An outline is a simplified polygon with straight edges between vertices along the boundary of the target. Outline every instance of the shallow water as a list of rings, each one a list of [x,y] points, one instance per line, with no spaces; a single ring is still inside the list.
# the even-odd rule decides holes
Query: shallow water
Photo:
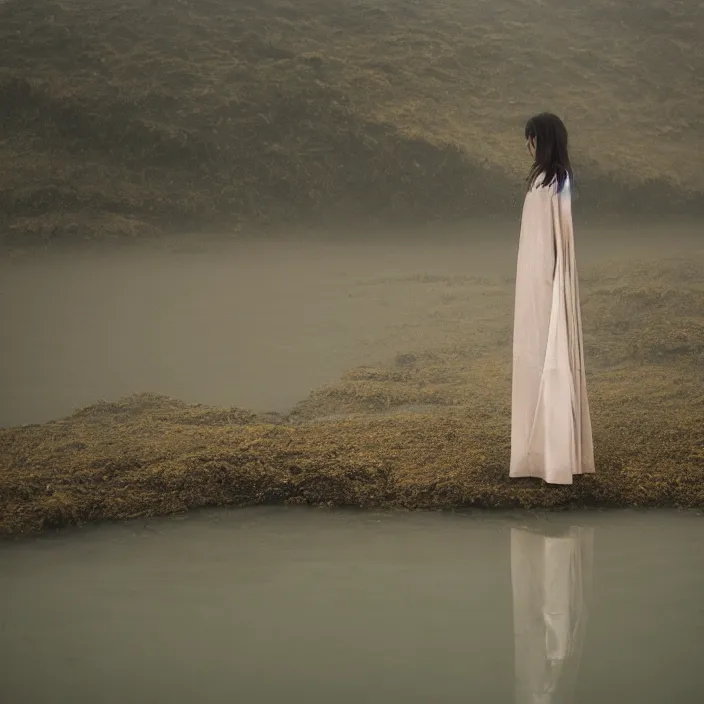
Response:
[[[515,274],[518,222],[469,224],[464,230],[424,240],[381,235],[374,241],[347,236],[335,243],[307,241],[251,241],[229,245],[189,240],[168,250],[73,251],[0,260],[0,427],[53,420],[100,399],[113,400],[127,394],[152,391],[192,402],[248,408],[258,411],[287,411],[316,387],[336,381],[342,373],[356,365],[386,364],[397,354],[440,347],[459,321],[436,319],[448,306],[446,277],[477,277],[498,283],[504,295],[501,310],[489,309],[486,297],[461,307],[462,320],[471,323],[512,315],[512,278]],[[605,262],[685,257],[702,252],[701,223],[679,222],[644,226],[582,225],[578,220],[578,261],[583,279]]]
[[[67,703],[246,702],[250,704],[294,701],[335,703],[413,702],[687,704],[703,701],[704,675],[701,663],[704,631],[704,523],[698,515],[665,511],[542,515],[522,513],[404,514],[296,509],[252,509],[241,511],[206,511],[182,517],[66,531],[50,537],[0,545],[0,700],[19,704]]]

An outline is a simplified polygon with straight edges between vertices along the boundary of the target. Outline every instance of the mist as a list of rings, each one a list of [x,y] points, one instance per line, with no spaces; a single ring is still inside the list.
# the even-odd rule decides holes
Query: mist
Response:
[[[559,0],[0,0],[0,605],[0,699],[10,702],[331,702],[342,704],[413,702],[689,704],[702,698],[704,454],[704,5],[697,1]],[[561,365],[532,349],[514,356],[514,306],[517,299],[517,254],[528,174],[539,143],[563,140],[560,120],[528,119],[547,110],[561,117],[569,131],[570,177],[584,360],[572,325]],[[565,382],[556,404],[524,405],[526,434],[540,438],[543,416],[563,451],[552,478],[513,472],[512,384],[517,362]],[[544,302],[524,338],[578,316],[571,258],[558,256],[551,283],[528,272],[545,254],[520,267],[518,281],[539,282]],[[546,444],[524,455],[548,465]]]
[[[66,416],[87,405],[147,391],[197,403],[287,414],[316,388],[335,383],[344,372],[356,366],[388,366],[398,355],[419,354],[442,348],[461,331],[490,323],[509,341],[513,310],[512,294],[519,217],[501,222],[470,222],[423,237],[395,232],[336,232],[334,236],[231,243],[192,237],[155,245],[96,248],[28,255],[5,260],[0,266],[0,300],[4,342],[0,384],[4,390],[0,422],[5,426],[44,422]],[[652,224],[578,222],[576,218],[577,246],[586,302],[594,276],[641,262],[703,261],[702,222],[666,219]],[[510,350],[506,344],[499,353],[508,361]]]

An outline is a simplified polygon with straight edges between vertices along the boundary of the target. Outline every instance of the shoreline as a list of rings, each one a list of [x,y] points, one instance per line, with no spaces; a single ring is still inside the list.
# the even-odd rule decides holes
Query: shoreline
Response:
[[[142,394],[91,405],[61,420],[0,430],[0,537],[39,533],[48,528],[99,521],[174,514],[197,507],[296,504],[409,509],[514,508],[704,508],[704,284],[699,251],[675,259],[595,261],[581,280],[587,378],[597,472],[566,487],[548,486],[538,479],[509,479],[511,280],[454,275],[451,267],[431,277],[409,275],[415,268],[386,273],[378,279],[359,278],[368,302],[379,297],[377,285],[399,297],[413,294],[418,304],[390,318],[400,333],[385,344],[385,352],[397,355],[382,366],[349,368],[332,384],[317,388],[285,416],[183,402],[164,396]]]
[[[64,420],[0,431],[0,446],[5,465],[0,472],[0,539],[35,535],[50,529],[108,521],[173,515],[200,508],[291,505],[412,510],[511,509],[551,510],[647,508],[704,509],[704,458],[694,453],[685,462],[681,450],[691,443],[698,428],[696,416],[688,426],[670,422],[658,433],[669,441],[639,453],[627,452],[627,436],[646,442],[653,425],[641,422],[629,430],[604,423],[604,391],[595,385],[597,473],[578,477],[572,486],[551,486],[538,479],[511,479],[508,475],[508,427],[505,410],[490,414],[477,409],[474,422],[465,409],[443,409],[413,413],[401,411],[384,416],[357,415],[337,420],[268,423],[243,411],[184,404],[161,396],[137,395],[112,404],[96,404]],[[661,459],[654,467],[653,454]]]

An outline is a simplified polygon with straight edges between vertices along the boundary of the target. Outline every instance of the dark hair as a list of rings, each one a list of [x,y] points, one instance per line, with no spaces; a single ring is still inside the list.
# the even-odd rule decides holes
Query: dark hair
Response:
[[[543,185],[548,186],[556,181],[558,193],[562,191],[566,180],[572,181],[573,175],[568,153],[568,135],[566,127],[560,118],[550,113],[542,113],[529,119],[525,127],[525,140],[535,139],[536,143],[535,159],[530,171],[527,181],[529,189],[533,187],[538,177],[543,174]]]

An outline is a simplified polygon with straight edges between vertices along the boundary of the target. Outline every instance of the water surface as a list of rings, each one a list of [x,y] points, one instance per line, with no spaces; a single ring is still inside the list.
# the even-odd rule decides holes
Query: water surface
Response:
[[[436,702],[615,704],[695,704],[704,695],[704,670],[701,666],[704,631],[704,522],[695,514],[660,511],[538,515],[522,513],[405,514],[294,509],[195,512],[184,517],[103,526],[0,546],[0,700],[15,704],[102,703],[337,702],[341,703]]]
[[[127,394],[152,391],[190,402],[285,412],[319,386],[337,381],[340,375],[355,365],[386,365],[397,354],[432,350],[447,344],[447,335],[463,324],[480,326],[505,317],[509,331],[519,225],[517,221],[500,224],[468,224],[465,228],[430,241],[379,234],[374,242],[352,234],[336,243],[308,241],[255,241],[221,245],[190,240],[178,251],[140,249],[52,253],[0,260],[0,427],[54,420],[100,399],[113,400]],[[578,262],[586,299],[591,272],[616,261],[632,267],[634,259],[655,260],[702,255],[701,223],[660,223],[649,226],[583,226],[578,219]],[[493,297],[466,298],[452,319],[437,320],[453,304],[446,282],[459,278],[482,278],[491,284]],[[495,295],[504,294],[497,308]]]

